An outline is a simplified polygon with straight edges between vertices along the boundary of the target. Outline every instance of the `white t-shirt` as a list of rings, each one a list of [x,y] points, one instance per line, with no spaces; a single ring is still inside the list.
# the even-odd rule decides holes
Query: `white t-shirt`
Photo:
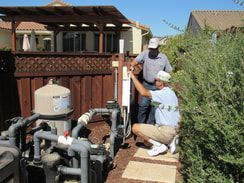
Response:
[[[153,103],[157,103],[156,107],[155,116],[156,124],[160,125],[175,126],[177,125],[180,120],[180,116],[178,104],[178,100],[176,95],[174,91],[168,87],[164,87],[164,88],[160,90],[152,91],[150,89],[150,92],[152,96],[152,101]]]

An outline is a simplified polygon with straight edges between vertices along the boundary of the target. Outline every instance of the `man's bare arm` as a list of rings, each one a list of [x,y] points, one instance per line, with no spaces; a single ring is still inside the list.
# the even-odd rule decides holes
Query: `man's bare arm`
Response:
[[[152,96],[149,90],[146,89],[138,80],[135,76],[131,70],[130,72],[131,78],[136,88],[141,95],[147,97],[151,99],[152,97]]]

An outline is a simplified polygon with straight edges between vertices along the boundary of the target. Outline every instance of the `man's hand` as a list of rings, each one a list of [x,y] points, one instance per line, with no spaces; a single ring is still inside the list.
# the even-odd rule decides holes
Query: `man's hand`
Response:
[[[152,97],[150,91],[143,86],[138,80],[135,76],[133,72],[134,71],[129,71],[128,74],[130,74],[132,80],[135,86],[135,87],[141,95],[147,97],[151,99]]]
[[[129,72],[128,70],[128,75],[132,76],[130,77],[133,78],[135,77],[133,71],[131,69]]]
[[[134,67],[139,64],[138,63],[135,59],[130,62],[130,66],[129,70],[134,71]]]

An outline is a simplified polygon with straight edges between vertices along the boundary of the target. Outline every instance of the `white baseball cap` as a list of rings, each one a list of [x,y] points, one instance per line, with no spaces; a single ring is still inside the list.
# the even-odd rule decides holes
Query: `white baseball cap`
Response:
[[[159,39],[157,38],[151,38],[149,42],[148,48],[156,49],[159,45]]]
[[[158,79],[162,81],[169,82],[169,81],[171,77],[171,75],[170,74],[166,72],[161,70],[161,71],[158,72],[156,76],[156,79]]]

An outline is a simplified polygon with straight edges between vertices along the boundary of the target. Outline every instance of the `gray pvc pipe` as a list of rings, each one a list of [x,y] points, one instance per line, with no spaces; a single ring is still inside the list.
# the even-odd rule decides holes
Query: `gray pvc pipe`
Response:
[[[89,112],[91,116],[91,118],[96,114],[109,114],[111,111],[109,109],[105,108],[93,108],[95,109],[90,109]],[[86,122],[82,122],[78,124],[77,125],[74,129],[73,127],[72,133],[72,137],[76,139],[77,139],[80,131],[86,124]],[[74,156],[73,158],[72,162],[73,164],[73,168],[78,168],[78,161]],[[70,152],[70,156],[73,156],[76,154],[74,152]]]
[[[62,166],[62,165],[58,167],[58,171],[62,174],[67,175],[65,174],[72,175],[79,175],[80,177],[81,173],[81,169],[79,168],[72,168],[64,166]]]
[[[9,141],[11,145],[17,146],[16,143],[16,133],[19,128],[20,130],[20,128],[25,126],[26,127],[30,125],[33,121],[39,118],[40,114],[33,114],[33,115],[27,118],[23,119],[22,118],[17,121],[18,122],[10,126],[8,130],[9,136]]]
[[[92,108],[94,109],[90,109],[96,112],[96,114],[110,114],[111,110],[110,110],[106,108]]]
[[[0,145],[10,145],[10,144],[8,140],[0,140]]]
[[[51,134],[56,135],[57,135],[57,128],[55,127],[56,128],[51,128]],[[53,146],[57,145],[57,142],[55,141],[51,141],[51,145]]]
[[[88,149],[82,145],[82,140],[81,143],[79,143],[73,142],[69,148],[69,151],[73,151],[81,153],[80,154],[80,166],[81,172],[80,170],[81,182],[84,183],[88,183],[89,181],[90,164],[89,159],[89,153],[90,149]]]
[[[31,125],[34,120],[37,120],[40,116],[40,114],[38,113],[36,113],[28,117],[23,120],[24,125],[28,126],[27,127]]]
[[[54,135],[49,132],[47,132],[39,131],[35,133],[33,138],[34,140],[34,160],[38,162],[39,161],[41,161],[40,148],[40,139],[43,139],[52,141],[57,142],[58,140],[58,136],[56,135]]]
[[[86,122],[82,122],[78,124],[77,125],[74,129],[73,127],[72,133],[72,137],[76,139],[77,139],[80,131],[86,124]],[[95,113],[95,111],[91,110],[89,110],[90,115],[93,116]]]
[[[113,108],[112,115],[111,119],[112,117],[111,124],[112,122],[111,127],[110,142],[110,155],[113,160],[114,158],[115,153],[114,150],[115,137],[117,134],[117,128],[116,130],[117,123],[117,119],[119,111],[116,107],[114,110]]]
[[[16,146],[16,133],[18,129],[22,126],[22,120],[24,119],[20,119],[17,121],[18,122],[10,126],[8,130],[9,136],[9,143],[14,146]]]
[[[93,108],[95,109],[90,109],[89,112],[91,116],[91,119],[95,114],[99,113],[97,114],[109,114],[111,111],[109,109],[105,108]],[[82,122],[78,124],[77,125],[74,129],[73,127],[72,133],[72,137],[76,139],[78,138],[79,132],[86,124],[86,122]]]
[[[71,120],[70,119],[66,119],[64,122],[64,131],[68,131],[70,134],[71,130]]]
[[[73,156],[75,156],[75,152],[70,149],[68,149],[68,155],[72,157],[73,157],[72,160],[72,164],[73,168],[78,168],[79,166],[79,161]],[[91,143],[87,140],[78,140],[74,139],[73,142],[77,144],[79,144],[87,149],[90,149]]]

